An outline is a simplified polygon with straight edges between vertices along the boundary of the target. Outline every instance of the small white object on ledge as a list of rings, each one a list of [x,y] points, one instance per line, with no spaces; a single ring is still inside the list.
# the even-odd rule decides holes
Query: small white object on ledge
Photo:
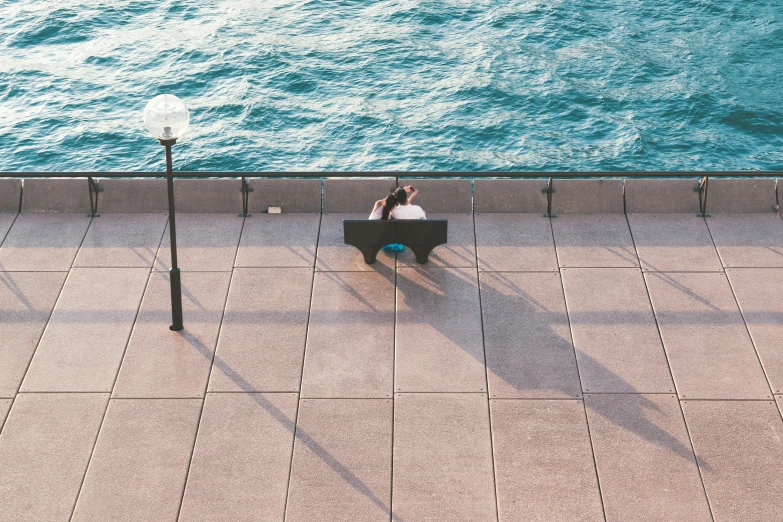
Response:
[[[271,214],[280,214],[281,212],[281,207],[268,207],[268,213]]]

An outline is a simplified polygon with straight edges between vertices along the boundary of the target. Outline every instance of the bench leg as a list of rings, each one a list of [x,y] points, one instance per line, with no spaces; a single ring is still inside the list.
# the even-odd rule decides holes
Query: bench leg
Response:
[[[379,251],[379,249],[368,247],[362,247],[364,248],[359,248],[362,253],[367,264],[373,264],[376,260],[377,255]]]
[[[412,249],[415,255],[418,264],[422,264],[427,263],[430,254],[434,247],[430,248],[424,247],[419,247],[415,249]]]

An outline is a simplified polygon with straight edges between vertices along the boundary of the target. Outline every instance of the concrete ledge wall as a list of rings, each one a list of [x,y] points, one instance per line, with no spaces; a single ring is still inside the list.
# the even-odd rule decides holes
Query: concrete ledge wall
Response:
[[[554,179],[552,207],[554,213],[695,213],[700,210],[696,179],[632,179]],[[261,212],[272,206],[280,206],[284,213],[309,212],[347,212],[369,213],[373,203],[389,194],[395,187],[395,178],[374,179],[250,179],[252,189],[248,200],[250,212]],[[400,178],[400,185],[412,185],[421,191],[416,201],[430,213],[499,212],[545,213],[546,209],[545,179],[510,180],[470,179],[461,180]],[[38,212],[90,212],[89,186],[86,178],[0,179],[0,212]],[[707,213],[733,213],[774,212],[783,186],[783,180],[760,178],[710,178],[707,199]],[[168,212],[165,179],[117,179],[96,177],[103,191],[98,193],[98,212]],[[175,179],[176,210],[183,212],[238,213],[242,211],[241,179]]]
[[[494,180],[476,179],[474,183],[474,212],[479,213],[545,213],[547,209],[547,195],[541,191],[547,187],[546,180],[525,179],[521,180]]]
[[[710,178],[708,184],[706,213],[752,213],[775,212],[774,208],[776,204],[775,179],[744,179]]]
[[[250,179],[249,183],[254,192],[249,192],[248,208],[251,213],[266,211],[270,206],[281,207],[283,213],[320,213],[322,206],[322,180],[318,179]]]
[[[399,178],[399,186],[405,186],[410,185],[419,190],[419,194],[414,198],[414,203],[421,206],[427,213],[469,213],[473,211],[472,192],[472,181],[468,179],[462,180],[432,180]],[[374,201],[370,203],[370,210]]]
[[[243,209],[242,200],[242,188],[241,179],[175,179],[174,183],[175,191],[175,208],[178,212],[201,213],[241,213]]]
[[[323,209],[324,213],[345,213],[358,212],[365,213],[369,216],[375,201],[386,197],[396,186],[394,177],[389,179],[324,179]]]
[[[89,187],[87,178],[68,179],[64,178],[51,178],[47,179],[24,179],[21,208],[22,212],[83,212],[87,213],[91,212],[90,203]]]
[[[554,179],[553,184],[554,192],[552,196],[552,213],[561,214],[577,213],[581,214],[598,213],[624,213],[623,190],[623,179],[602,180],[598,179],[586,180],[578,180],[570,179],[562,180]]]
[[[693,189],[698,187],[698,180],[692,179],[626,179],[624,184],[625,194],[625,204],[627,213],[696,213],[700,212],[699,203],[699,193]]]
[[[22,179],[0,179],[0,212],[19,212],[21,201],[22,183]]]
[[[99,193],[98,206],[98,212],[103,213],[121,212],[130,213],[147,213],[168,212],[168,202],[166,181],[162,179],[104,179],[98,181],[104,191]]]

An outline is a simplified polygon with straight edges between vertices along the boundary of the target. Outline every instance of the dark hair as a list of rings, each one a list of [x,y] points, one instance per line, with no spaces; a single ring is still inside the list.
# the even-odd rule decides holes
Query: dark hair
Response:
[[[408,203],[408,197],[407,193],[404,188],[398,187],[394,192],[394,196],[396,200],[400,205],[404,205]]]
[[[397,206],[397,200],[394,195],[390,195],[386,197],[383,207],[381,220],[388,220],[391,212],[394,207]]]

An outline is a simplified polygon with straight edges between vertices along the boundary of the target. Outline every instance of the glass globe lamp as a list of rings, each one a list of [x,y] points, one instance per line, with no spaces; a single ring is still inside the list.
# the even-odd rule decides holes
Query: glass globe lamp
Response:
[[[156,139],[164,141],[174,141],[184,133],[189,124],[189,113],[187,108],[183,102],[176,96],[169,94],[162,94],[152,99],[147,105],[144,111],[144,122],[147,129]]]

